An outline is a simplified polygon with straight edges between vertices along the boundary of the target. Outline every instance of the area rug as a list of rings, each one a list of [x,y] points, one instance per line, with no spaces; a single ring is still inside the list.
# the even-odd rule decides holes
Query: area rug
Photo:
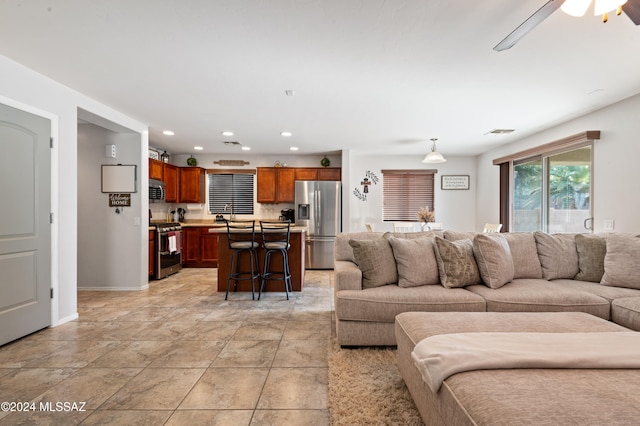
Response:
[[[424,425],[408,390],[398,370],[396,360],[396,350],[391,348],[367,348],[341,349],[333,338],[329,344],[328,365],[329,383],[328,402],[332,425]]]

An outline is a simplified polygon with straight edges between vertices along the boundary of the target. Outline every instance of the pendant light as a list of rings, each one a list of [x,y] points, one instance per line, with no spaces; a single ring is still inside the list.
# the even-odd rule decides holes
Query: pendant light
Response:
[[[431,138],[432,144],[431,152],[428,153],[422,161],[422,163],[442,163],[447,161],[443,156],[443,155],[436,150],[436,144],[437,138]]]

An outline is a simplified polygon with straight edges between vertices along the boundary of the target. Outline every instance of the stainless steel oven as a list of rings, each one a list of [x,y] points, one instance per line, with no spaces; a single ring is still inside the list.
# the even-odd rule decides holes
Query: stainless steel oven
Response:
[[[155,275],[156,279],[160,279],[177,272],[182,268],[182,229],[180,223],[173,222],[155,224],[156,228],[156,266]]]

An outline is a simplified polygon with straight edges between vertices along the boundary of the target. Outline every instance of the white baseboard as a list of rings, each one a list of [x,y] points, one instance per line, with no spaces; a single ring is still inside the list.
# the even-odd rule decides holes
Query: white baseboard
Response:
[[[78,287],[77,290],[80,291],[139,291],[148,289],[150,285],[146,284],[141,287]]]

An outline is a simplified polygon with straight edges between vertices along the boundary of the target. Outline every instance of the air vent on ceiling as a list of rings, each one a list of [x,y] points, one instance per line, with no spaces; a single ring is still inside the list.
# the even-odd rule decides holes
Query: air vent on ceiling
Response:
[[[241,145],[241,143],[237,141],[224,141],[223,144],[228,145],[232,145],[234,146]]]
[[[514,129],[496,129],[492,130],[485,134],[494,134],[498,135],[505,134],[509,134],[515,131]]]

